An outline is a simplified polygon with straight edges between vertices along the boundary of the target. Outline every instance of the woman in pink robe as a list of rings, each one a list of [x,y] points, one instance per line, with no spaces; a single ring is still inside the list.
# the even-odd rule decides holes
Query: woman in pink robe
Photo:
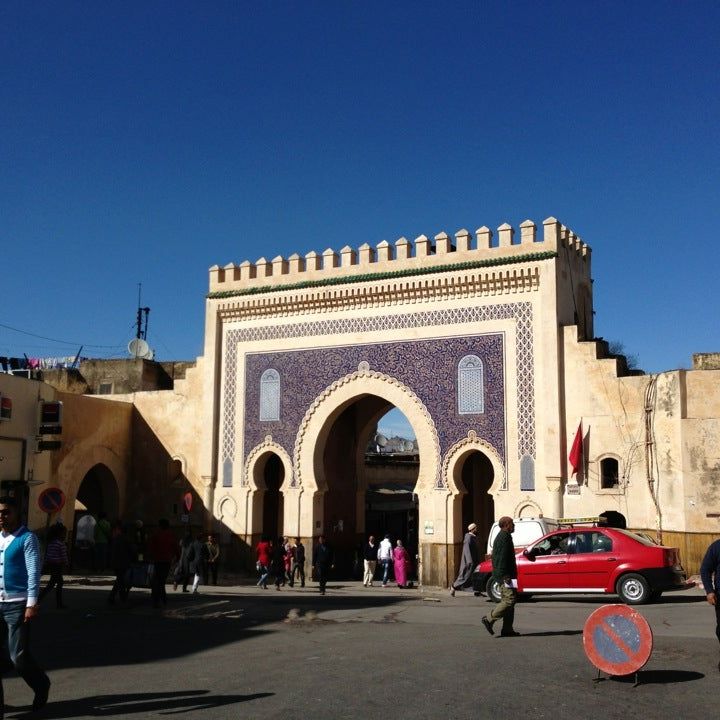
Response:
[[[407,578],[409,569],[410,559],[407,550],[404,548],[401,540],[397,540],[396,546],[393,551],[394,573],[397,584],[399,588],[404,588],[407,584]]]

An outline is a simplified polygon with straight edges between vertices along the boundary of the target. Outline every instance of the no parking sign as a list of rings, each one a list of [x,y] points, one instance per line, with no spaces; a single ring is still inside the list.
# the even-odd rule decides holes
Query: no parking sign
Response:
[[[49,514],[59,512],[64,507],[65,501],[65,494],[60,488],[52,487],[42,491],[38,498],[38,504],[42,512]]]
[[[603,606],[592,613],[585,624],[583,632],[583,643],[586,655],[592,664],[601,671],[613,676],[620,676],[635,673],[646,664],[652,652],[653,638],[651,629],[645,618],[636,611],[625,605],[616,604]]]

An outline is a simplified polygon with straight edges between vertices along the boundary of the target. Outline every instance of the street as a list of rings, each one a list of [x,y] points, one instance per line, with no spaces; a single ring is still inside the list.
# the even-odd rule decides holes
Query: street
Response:
[[[556,597],[518,603],[515,626],[522,638],[490,637],[479,620],[492,607],[484,598],[461,592],[454,598],[442,590],[364,589],[360,583],[330,583],[327,596],[319,597],[314,582],[304,589],[261,590],[251,586],[208,588],[199,596],[172,592],[164,615],[151,607],[147,590],[133,590],[128,607],[106,605],[108,584],[101,579],[70,579],[64,596],[69,610],[55,610],[49,597],[33,630],[33,647],[38,660],[54,682],[43,718],[148,718],[181,713],[194,718],[472,718],[492,716],[554,718],[649,716],[655,718],[707,718],[715,715],[719,651],[714,632],[714,613],[699,589],[664,596],[660,603],[639,608],[651,625],[655,638],[653,654],[634,689],[633,679],[619,678],[592,684],[596,673],[582,650],[582,628],[591,611],[615,598]],[[14,675],[5,679],[6,717],[29,717],[30,690]]]

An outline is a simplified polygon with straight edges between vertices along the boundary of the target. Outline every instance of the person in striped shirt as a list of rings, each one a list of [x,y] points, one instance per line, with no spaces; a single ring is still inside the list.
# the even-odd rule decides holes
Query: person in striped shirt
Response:
[[[65,607],[62,601],[62,592],[64,581],[63,572],[69,563],[66,543],[67,531],[64,525],[58,524],[50,528],[48,535],[48,543],[45,558],[46,571],[50,573],[50,578],[47,585],[40,591],[39,602],[55,587],[56,593],[56,606],[59,610]]]
[[[29,647],[29,628],[38,611],[38,599],[41,568],[39,545],[36,535],[21,524],[16,499],[11,497],[2,497],[0,503],[0,629],[4,623],[7,633],[5,641],[10,658],[18,673],[34,692],[32,708],[35,712],[47,705],[50,681],[34,660]],[[4,699],[0,683],[0,701],[4,707]]]

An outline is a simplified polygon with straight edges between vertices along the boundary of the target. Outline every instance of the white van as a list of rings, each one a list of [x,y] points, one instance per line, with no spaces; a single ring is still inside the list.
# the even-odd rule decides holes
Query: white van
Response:
[[[515,527],[512,537],[514,545],[516,550],[521,549],[527,546],[551,531],[558,529],[559,525],[558,520],[541,516],[536,518],[532,517],[516,518],[513,520]],[[496,537],[500,530],[497,520],[492,526],[488,537],[487,550],[487,556],[491,556],[492,552],[492,546]]]

